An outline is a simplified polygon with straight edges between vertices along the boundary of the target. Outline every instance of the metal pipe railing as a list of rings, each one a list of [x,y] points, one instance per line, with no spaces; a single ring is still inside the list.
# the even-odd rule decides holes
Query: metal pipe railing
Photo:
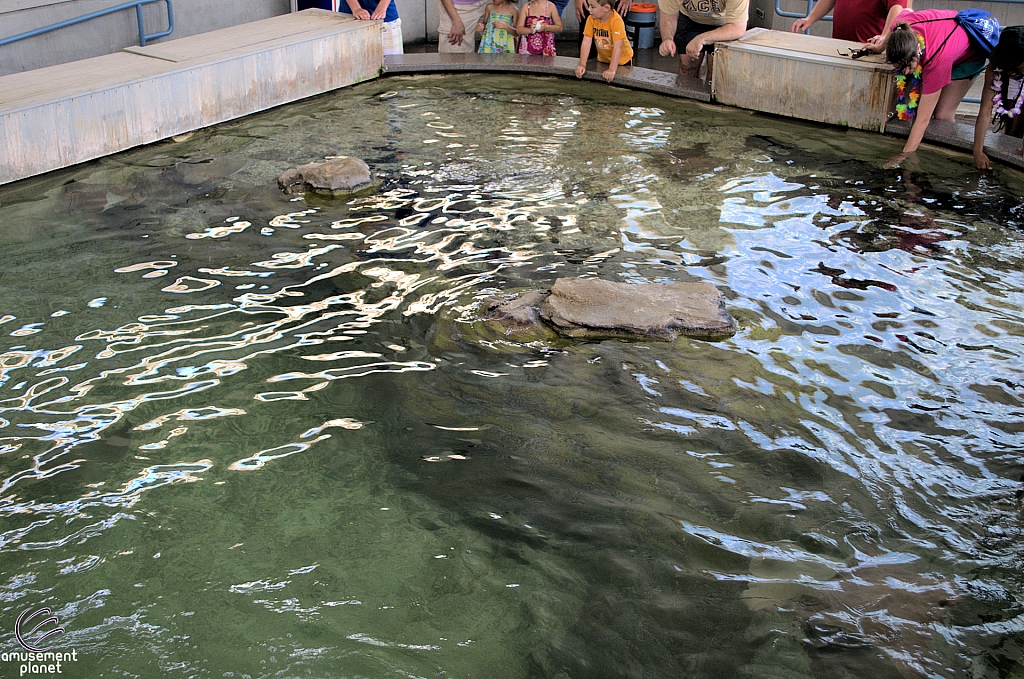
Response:
[[[0,46],[26,39],[69,26],[78,24],[99,17],[114,13],[134,7],[136,10],[140,42],[141,46],[146,46],[147,41],[170,35],[174,29],[173,9],[171,0],[133,0],[117,6],[95,12],[6,38],[0,39]],[[166,2],[169,29],[160,32],[146,35],[141,6],[158,2]]]
[[[775,11],[776,15],[787,18],[792,18],[796,19],[805,18],[811,13],[816,0],[807,0],[807,13],[802,14],[795,12],[784,11],[781,6],[781,0],[775,0]],[[825,21],[832,21],[833,17],[830,15],[821,18]]]

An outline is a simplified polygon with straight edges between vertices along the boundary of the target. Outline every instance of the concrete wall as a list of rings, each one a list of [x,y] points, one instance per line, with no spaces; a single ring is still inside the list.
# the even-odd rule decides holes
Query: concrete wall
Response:
[[[136,12],[132,9],[0,47],[0,76],[111,53],[139,43]],[[211,2],[207,0],[172,0],[175,14],[175,31],[165,41],[258,20],[289,12],[290,0],[237,0],[233,2]],[[120,4],[126,0],[0,0],[0,38],[11,36]],[[167,29],[166,7],[162,1],[143,7],[147,34]]]

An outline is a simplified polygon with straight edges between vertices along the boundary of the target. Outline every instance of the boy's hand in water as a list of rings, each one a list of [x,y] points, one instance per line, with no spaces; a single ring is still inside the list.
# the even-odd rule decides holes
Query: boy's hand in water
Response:
[[[611,83],[614,78],[616,74],[616,69],[609,68],[602,73],[602,75],[606,81],[606,82]]]
[[[586,66],[581,64],[575,68],[575,74],[577,78],[582,78],[586,71]]]

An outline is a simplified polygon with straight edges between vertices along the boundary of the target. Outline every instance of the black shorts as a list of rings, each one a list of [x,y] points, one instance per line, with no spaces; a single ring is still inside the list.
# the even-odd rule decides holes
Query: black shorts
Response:
[[[719,28],[720,26],[697,23],[684,14],[679,13],[678,17],[677,26],[674,36],[674,40],[677,50],[677,54],[684,53],[687,45],[697,36],[703,33]],[[709,44],[704,46],[703,51],[708,52],[713,51],[714,45]]]

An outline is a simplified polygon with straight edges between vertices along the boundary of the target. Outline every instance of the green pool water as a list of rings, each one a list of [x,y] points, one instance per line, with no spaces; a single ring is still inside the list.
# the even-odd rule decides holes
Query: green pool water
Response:
[[[966,156],[926,149],[902,171],[879,170],[901,142],[872,134],[813,126],[575,81],[458,75],[377,81],[0,189],[0,653],[18,653],[18,615],[48,606],[65,631],[44,644],[75,655],[60,677],[425,677],[592,678],[613,677],[774,678],[1023,677],[1022,518],[1017,506],[1024,440],[1024,247],[1020,173],[977,174]],[[720,290],[740,330],[729,340],[661,342],[518,340],[481,321],[485,299],[545,287],[568,275],[639,284],[707,280]],[[275,180],[288,167],[337,155],[363,157],[378,177],[377,191],[349,200],[285,195]],[[21,662],[7,654],[0,676],[19,676]]]

